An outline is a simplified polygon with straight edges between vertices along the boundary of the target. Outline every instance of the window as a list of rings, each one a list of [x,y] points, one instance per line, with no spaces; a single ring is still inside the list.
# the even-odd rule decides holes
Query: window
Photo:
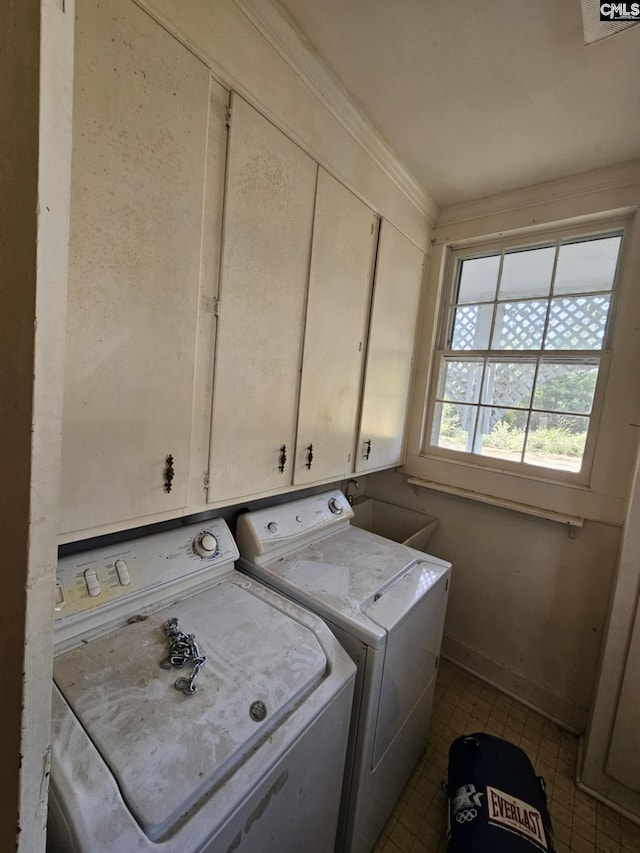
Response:
[[[527,245],[495,244],[481,252],[476,249],[454,250],[450,257],[448,288],[435,365],[435,387],[430,399],[427,435],[428,452],[472,459],[501,469],[553,469],[561,479],[573,479],[586,468],[596,424],[611,330],[611,312],[622,237],[622,229],[594,235],[563,237]]]

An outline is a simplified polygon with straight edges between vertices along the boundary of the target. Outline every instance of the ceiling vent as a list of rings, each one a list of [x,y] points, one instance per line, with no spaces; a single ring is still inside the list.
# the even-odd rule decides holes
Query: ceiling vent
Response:
[[[600,6],[607,6],[606,13],[613,7],[621,7],[631,15],[632,7],[636,6],[636,2],[616,3],[602,3],[598,0],[581,0],[584,35],[584,40],[586,45],[605,39],[640,22],[638,19],[627,21],[600,20]]]

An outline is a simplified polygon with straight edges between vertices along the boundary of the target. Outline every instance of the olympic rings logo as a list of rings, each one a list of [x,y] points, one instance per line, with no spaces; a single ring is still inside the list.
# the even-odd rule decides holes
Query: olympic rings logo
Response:
[[[461,811],[456,814],[455,819],[460,825],[465,822],[469,822],[476,818],[478,813],[476,809],[472,808]]]

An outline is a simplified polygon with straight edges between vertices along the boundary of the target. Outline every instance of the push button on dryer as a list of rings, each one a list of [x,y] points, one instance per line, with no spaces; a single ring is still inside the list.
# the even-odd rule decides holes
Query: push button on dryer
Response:
[[[101,590],[100,584],[97,573],[95,569],[87,569],[84,573],[85,582],[89,596],[94,597],[98,596],[100,594]]]
[[[126,562],[122,559],[118,559],[115,563],[115,567],[118,579],[120,585],[126,586],[130,584],[131,580],[128,567]]]

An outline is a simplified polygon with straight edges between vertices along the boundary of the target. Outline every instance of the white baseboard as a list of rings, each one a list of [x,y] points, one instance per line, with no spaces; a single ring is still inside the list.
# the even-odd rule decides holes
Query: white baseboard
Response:
[[[580,734],[585,731],[587,720],[587,710],[580,708],[553,694],[549,691],[503,665],[481,654],[445,634],[442,646],[442,656],[463,669],[525,705],[560,726],[575,734]]]

